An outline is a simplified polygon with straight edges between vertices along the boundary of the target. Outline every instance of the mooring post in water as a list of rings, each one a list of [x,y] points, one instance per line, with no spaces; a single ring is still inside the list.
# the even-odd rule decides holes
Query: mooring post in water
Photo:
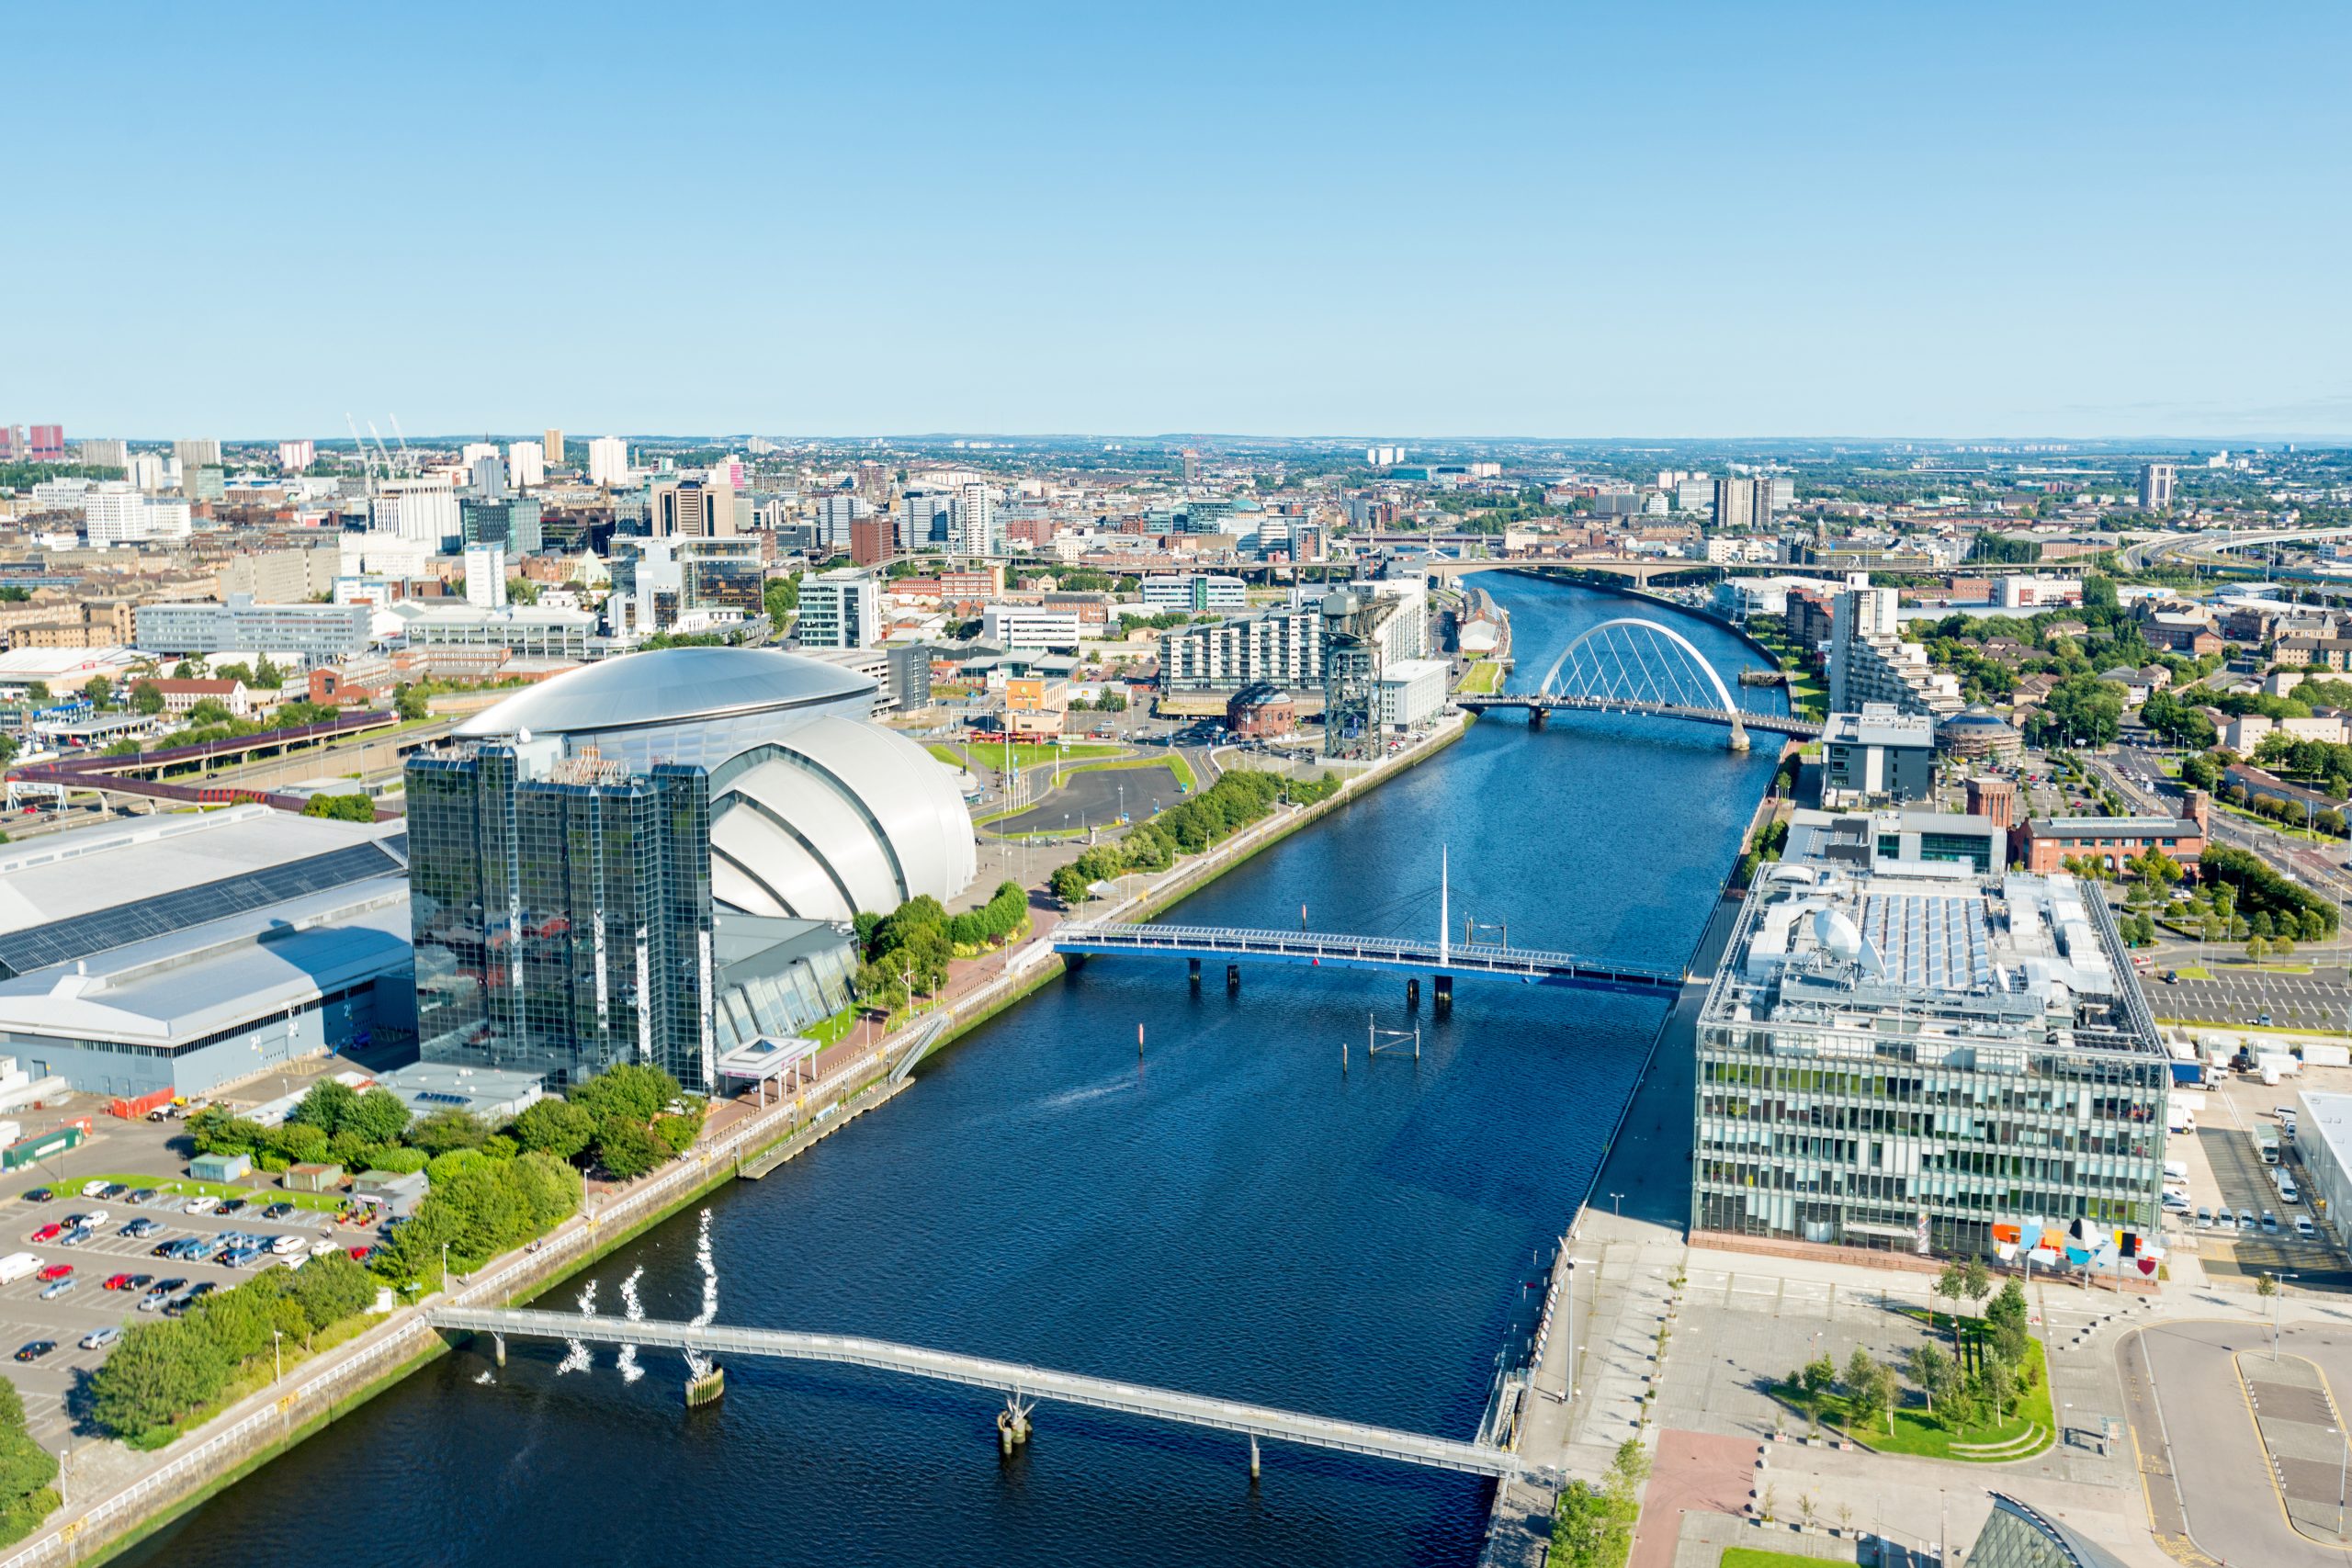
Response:
[[[1453,978],[1451,975],[1439,975],[1434,977],[1433,987],[1433,1003],[1436,1013],[1440,1016],[1449,1016],[1453,1006]]]
[[[1031,1434],[1030,1416],[1035,1407],[1033,1402],[1024,1401],[1017,1393],[1008,1394],[1005,1408],[998,1413],[997,1421],[1001,1453],[1009,1456],[1016,1445],[1025,1444]]]
[[[724,1393],[724,1375],[722,1368],[714,1364],[707,1372],[690,1378],[684,1387],[685,1402],[689,1409],[716,1403]]]
[[[493,1334],[494,1359],[497,1366],[503,1369],[507,1363],[506,1343],[503,1334]]]
[[[1418,1010],[1420,1002],[1420,981],[1416,976],[1408,979],[1406,998],[1408,1010]]]
[[[1250,1476],[1255,1482],[1261,1478],[1261,1455],[1259,1439],[1255,1435],[1251,1435],[1250,1440]]]
[[[1238,994],[1240,987],[1240,971],[1238,964],[1229,964],[1227,968],[1227,986],[1229,994]]]
[[[1198,957],[1188,959],[1188,977],[1191,989],[1198,992],[1202,984],[1202,962]]]
[[[1139,1060],[1143,1057],[1145,1046],[1145,1024],[1139,1021],[1137,1027],[1137,1048]]]

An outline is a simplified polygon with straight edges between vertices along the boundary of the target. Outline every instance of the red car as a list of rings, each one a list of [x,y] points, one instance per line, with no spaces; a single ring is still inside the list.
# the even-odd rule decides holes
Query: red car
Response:
[[[37,1243],[51,1241],[62,1233],[63,1227],[61,1224],[51,1222],[38,1228],[29,1235],[28,1240]]]
[[[119,1273],[104,1280],[102,1289],[111,1292],[122,1291],[129,1288],[132,1277],[127,1273]]]
[[[73,1276],[75,1271],[74,1265],[61,1263],[49,1265],[41,1269],[37,1276],[39,1280],[44,1282],[51,1282]]]
[[[371,1255],[373,1248],[368,1247],[353,1247],[346,1249],[349,1257],[356,1261],[366,1261]]]

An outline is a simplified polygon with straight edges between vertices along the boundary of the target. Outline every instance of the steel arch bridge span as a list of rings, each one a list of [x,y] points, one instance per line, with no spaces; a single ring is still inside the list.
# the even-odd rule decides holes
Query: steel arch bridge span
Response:
[[[1688,638],[1668,626],[1641,617],[1614,617],[1589,628],[1569,642],[1548,670],[1539,688],[1540,694],[1589,697],[1611,701],[1638,702],[1736,712],[1740,706],[1714,667]],[[1561,685],[1564,670],[1569,680]]]

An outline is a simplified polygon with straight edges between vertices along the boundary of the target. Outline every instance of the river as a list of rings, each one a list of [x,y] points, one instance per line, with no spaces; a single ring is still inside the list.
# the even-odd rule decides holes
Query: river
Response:
[[[927,1063],[913,1090],[765,1180],[725,1190],[708,1203],[720,1322],[865,1334],[1465,1438],[1474,1432],[1529,1266],[1581,1198],[1662,1012],[1655,1002],[1464,981],[1449,1021],[1421,1010],[1422,1052],[1364,1058],[1366,1023],[1411,1028],[1401,979],[1255,968],[1229,998],[1215,971],[1194,997],[1179,964],[1098,959]],[[628,1384],[603,1350],[589,1373],[559,1374],[560,1348],[516,1344],[503,1371],[470,1348],[436,1363],[135,1549],[124,1562],[189,1568],[279,1562],[567,1568],[579,1563],[1180,1565],[1465,1564],[1484,1525],[1484,1483],[1269,1444],[1261,1484],[1247,1478],[1245,1439],[1044,1405],[1026,1450],[999,1460],[990,1395],[847,1371],[738,1360],[718,1406],[685,1412],[676,1357],[645,1353],[646,1377]],[[1507,924],[1513,942],[1654,962],[1679,962],[1696,942],[1737,836],[1771,773],[1770,751],[1736,758],[1713,728],[1576,716],[1537,735],[1503,717],[1189,899],[1182,919],[1340,930],[1434,931],[1441,851],[1451,856],[1453,918]],[[648,1316],[690,1317],[701,1301],[696,1215],[684,1214],[595,1268],[599,1312],[613,1313],[633,1269]],[[1511,615],[1523,684],[1580,628],[1630,610],[1623,598],[1501,575],[1487,581]],[[1714,626],[1677,622],[1726,671],[1758,659]],[[539,1303],[569,1304],[584,1278]]]

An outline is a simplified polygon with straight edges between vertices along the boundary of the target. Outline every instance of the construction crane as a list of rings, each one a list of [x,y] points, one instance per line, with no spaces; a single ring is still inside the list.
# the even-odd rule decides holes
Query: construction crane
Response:
[[[363,470],[369,489],[373,491],[375,480],[374,461],[359,434],[356,422],[347,411],[346,423],[363,466]]]
[[[374,438],[378,454],[383,465],[388,479],[393,477],[398,473],[380,439],[380,434],[371,420],[368,426],[370,436]]]
[[[411,477],[416,470],[414,462],[401,432],[396,414],[388,413],[388,418],[394,427],[396,436],[402,453],[402,477]]]

